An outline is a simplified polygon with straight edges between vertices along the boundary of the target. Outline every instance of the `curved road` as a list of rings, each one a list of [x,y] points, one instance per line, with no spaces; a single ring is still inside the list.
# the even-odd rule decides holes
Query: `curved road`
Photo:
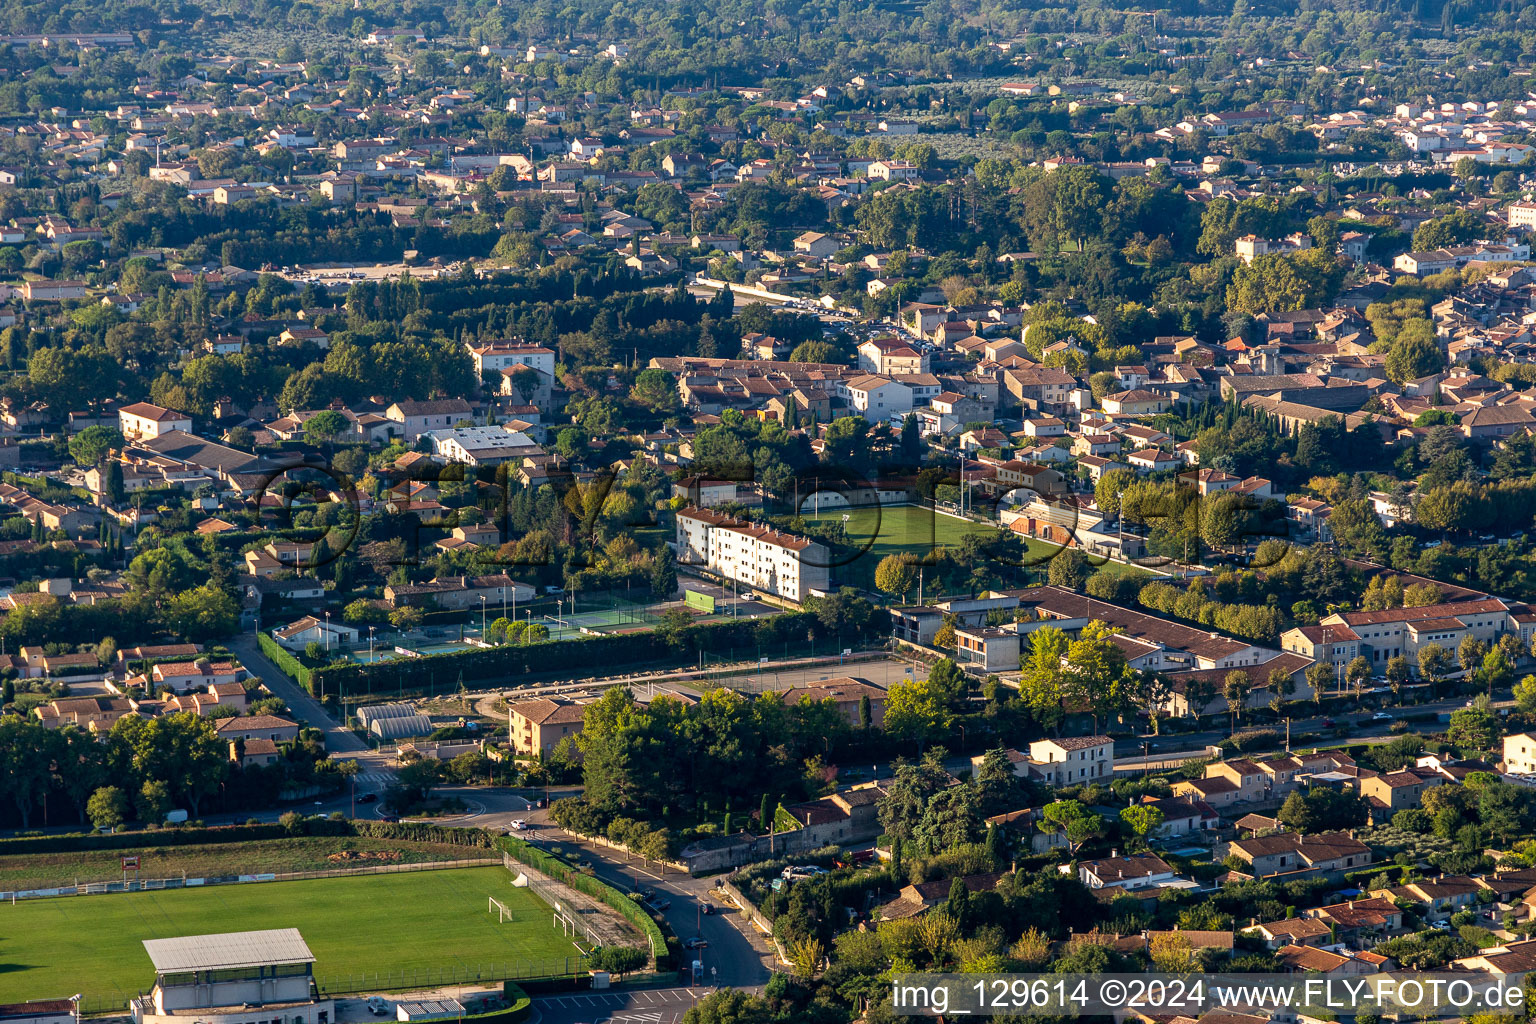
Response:
[[[624,892],[651,890],[671,904],[661,913],[680,941],[701,936],[709,945],[700,951],[682,951],[679,967],[687,968],[694,959],[703,964],[702,985],[756,990],[768,981],[775,955],[771,944],[713,889],[713,881],[647,865],[637,859],[625,862],[623,854],[571,835],[546,822],[547,811],[529,812],[530,829],[521,836],[537,843],[558,845],[591,863],[596,876]],[[705,903],[713,907],[713,913],[703,913]]]

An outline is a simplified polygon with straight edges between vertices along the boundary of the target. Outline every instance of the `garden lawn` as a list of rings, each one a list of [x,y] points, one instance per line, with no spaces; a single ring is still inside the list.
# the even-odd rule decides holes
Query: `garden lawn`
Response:
[[[394,873],[119,894],[38,899],[0,906],[0,1004],[84,993],[88,1010],[148,990],[155,981],[142,941],[146,939],[292,927],[298,928],[317,960],[314,970],[321,985],[341,990],[349,975],[424,970],[533,967],[540,963],[556,974],[579,952],[550,922],[551,911],[529,889],[512,887],[510,874],[503,866]],[[488,896],[494,896],[514,911],[515,919],[504,924],[487,912]]]

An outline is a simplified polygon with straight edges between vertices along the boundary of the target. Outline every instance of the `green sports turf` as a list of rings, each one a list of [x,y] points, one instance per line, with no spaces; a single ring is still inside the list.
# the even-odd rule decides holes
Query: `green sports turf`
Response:
[[[838,522],[845,513],[851,518],[844,524],[850,543],[864,551],[847,565],[833,567],[834,582],[872,588],[874,571],[881,560],[891,554],[908,553],[923,559],[939,548],[956,546],[967,534],[989,535],[999,531],[997,526],[935,513],[930,509],[915,505],[902,505],[848,510],[824,510],[819,514],[822,520]],[[1054,549],[1040,541],[1026,540],[1030,555],[1038,559],[1050,555]],[[807,513],[806,518],[814,521],[817,516]]]
[[[551,923],[551,911],[527,888],[513,888],[509,872],[500,866],[231,885],[135,893],[47,898],[0,906],[0,1003],[86,993],[87,1005],[148,990],[155,980],[143,939],[297,926],[316,958],[315,973],[318,979],[377,972],[561,962],[579,952]],[[503,924],[488,912],[488,895],[505,902],[516,918]]]

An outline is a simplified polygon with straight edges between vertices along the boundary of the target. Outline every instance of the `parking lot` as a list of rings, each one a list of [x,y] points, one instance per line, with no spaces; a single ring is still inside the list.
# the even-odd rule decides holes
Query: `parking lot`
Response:
[[[540,1024],[666,1024],[674,1024],[700,999],[709,993],[710,988],[674,988],[644,989],[621,992],[591,992],[539,997],[533,1000],[534,1020]]]

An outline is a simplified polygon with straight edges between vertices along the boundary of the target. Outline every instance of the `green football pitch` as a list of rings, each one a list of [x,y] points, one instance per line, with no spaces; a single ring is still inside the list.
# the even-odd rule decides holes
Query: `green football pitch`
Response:
[[[888,555],[906,553],[926,560],[936,549],[955,546],[968,534],[993,536],[1001,529],[994,524],[964,520],[917,505],[892,506],[821,510],[818,516],[809,507],[802,510],[806,520],[842,521],[850,544],[863,552],[847,563],[833,568],[834,581],[872,589],[875,567]],[[1042,568],[1057,547],[1026,538],[1029,562]]]
[[[84,993],[86,1009],[113,1004],[152,987],[155,975],[141,941],[145,939],[291,927],[298,928],[316,959],[315,975],[323,987],[342,992],[361,975],[378,975],[379,987],[408,987],[415,978],[423,986],[447,972],[473,977],[534,976],[565,972],[581,952],[552,925],[550,909],[528,889],[512,887],[509,871],[496,867],[407,872],[116,894],[38,899],[0,906],[0,1004]],[[502,923],[487,910],[493,895],[513,913],[513,920]]]

